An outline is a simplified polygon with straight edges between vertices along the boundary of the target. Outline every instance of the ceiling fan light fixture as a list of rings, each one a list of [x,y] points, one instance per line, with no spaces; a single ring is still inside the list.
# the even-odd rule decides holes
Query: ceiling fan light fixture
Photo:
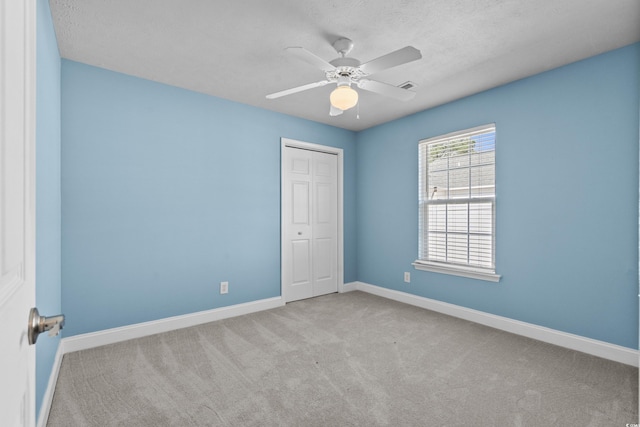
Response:
[[[330,101],[331,105],[343,111],[352,108],[357,104],[358,100],[358,92],[356,91],[348,85],[341,85],[332,91],[330,95]]]
[[[389,84],[366,78],[370,75],[423,58],[420,51],[412,46],[405,47],[364,63],[346,56],[353,47],[353,42],[345,37],[334,41],[333,46],[340,55],[340,57],[328,62],[301,47],[289,47],[285,49],[303,61],[325,72],[325,79],[323,80],[265,95],[267,99],[274,99],[334,83],[338,86],[330,93],[330,101],[331,107],[329,111],[330,116],[337,116],[359,104],[359,93],[350,86],[354,85],[363,91],[372,92],[406,102],[415,96],[415,92],[410,90],[410,86],[397,87]]]

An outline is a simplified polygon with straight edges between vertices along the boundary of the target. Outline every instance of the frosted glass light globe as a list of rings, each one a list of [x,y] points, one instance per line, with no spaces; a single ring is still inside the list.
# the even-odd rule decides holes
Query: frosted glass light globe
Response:
[[[344,85],[342,86],[338,86],[330,95],[330,99],[331,105],[341,110],[347,110],[353,107],[357,104],[358,100],[358,93],[348,85]]]

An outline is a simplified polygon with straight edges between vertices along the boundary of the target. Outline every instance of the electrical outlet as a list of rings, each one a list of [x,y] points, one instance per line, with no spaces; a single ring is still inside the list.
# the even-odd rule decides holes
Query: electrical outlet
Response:
[[[410,283],[410,272],[404,272],[404,282],[409,283]]]
[[[228,289],[229,283],[226,281],[220,283],[220,294],[226,294],[228,293]]]

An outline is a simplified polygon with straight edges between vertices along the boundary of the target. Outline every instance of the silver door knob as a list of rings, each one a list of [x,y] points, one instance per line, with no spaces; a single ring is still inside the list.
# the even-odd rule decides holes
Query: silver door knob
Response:
[[[296,234],[301,235],[302,235],[302,232],[299,232]]]
[[[65,322],[65,316],[62,314],[49,317],[40,316],[38,311],[35,307],[30,310],[28,329],[28,336],[29,344],[32,345],[36,343],[39,334],[48,331],[50,336],[56,336],[63,327]]]

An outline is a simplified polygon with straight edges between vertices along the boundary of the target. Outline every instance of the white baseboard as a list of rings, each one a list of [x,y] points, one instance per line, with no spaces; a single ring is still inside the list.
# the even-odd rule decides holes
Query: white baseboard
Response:
[[[544,327],[455,305],[361,282],[351,282],[350,286],[358,290],[379,296],[441,313],[541,341],[578,351],[625,364],[638,367],[640,352],[636,350]]]
[[[266,299],[184,315],[172,317],[90,333],[73,336],[62,339],[64,353],[68,353],[124,341],[202,324],[279,307],[284,306],[284,300],[280,297]]]
[[[357,290],[357,286],[359,282],[348,282],[350,283],[343,284],[342,289],[338,291],[341,293],[343,293]]]
[[[47,422],[50,411],[56,385],[64,353],[64,344],[60,339],[56,353],[46,389],[43,398],[37,422],[37,427],[46,427]]]

